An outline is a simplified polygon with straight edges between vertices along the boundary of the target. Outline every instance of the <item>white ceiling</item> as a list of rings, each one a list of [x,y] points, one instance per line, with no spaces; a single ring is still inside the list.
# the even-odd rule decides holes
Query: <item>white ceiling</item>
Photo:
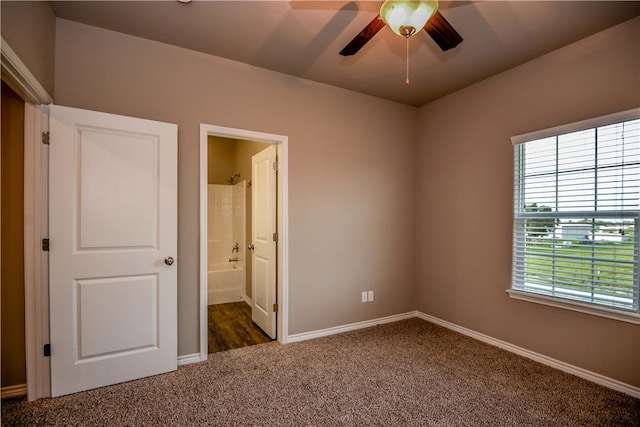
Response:
[[[337,53],[377,15],[381,2],[313,1],[194,1],[188,5],[170,1],[51,1],[55,16],[163,42],[276,71],[411,105],[418,106],[632,18],[640,15],[640,1],[440,1],[440,11],[465,40],[456,48],[443,53],[424,31],[410,39],[410,86],[405,85],[405,40],[385,27],[353,57],[343,57]]]

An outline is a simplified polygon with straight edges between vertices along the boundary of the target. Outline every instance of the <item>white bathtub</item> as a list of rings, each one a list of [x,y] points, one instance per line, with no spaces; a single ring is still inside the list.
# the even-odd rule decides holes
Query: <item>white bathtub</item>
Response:
[[[228,303],[241,301],[245,293],[245,272],[243,267],[238,265],[229,264],[219,264],[209,266],[207,281],[208,295],[208,305]]]

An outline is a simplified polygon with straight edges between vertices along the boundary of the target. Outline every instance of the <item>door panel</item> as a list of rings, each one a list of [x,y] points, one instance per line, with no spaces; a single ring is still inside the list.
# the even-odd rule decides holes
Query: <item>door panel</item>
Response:
[[[155,274],[145,276],[75,280],[78,325],[77,338],[78,360],[87,360],[98,357],[116,357],[127,352],[158,348],[157,334],[159,321],[157,309],[158,297],[158,278]],[[110,325],[105,331],[104,325]],[[135,318],[137,322],[130,322]]]
[[[52,397],[175,370],[177,363],[177,266],[164,263],[166,257],[176,257],[177,247],[177,125],[56,106],[52,106],[50,117],[50,290]]]
[[[158,165],[158,137],[146,135],[129,135],[122,133],[107,132],[100,129],[78,128],[77,163],[76,168],[80,171],[79,218],[79,250],[87,249],[134,248],[157,248],[158,218],[157,206],[159,186],[157,169]]]
[[[276,146],[272,145],[252,157],[252,222],[254,253],[253,257],[252,294],[254,303],[252,311],[252,319],[270,338],[276,339],[276,314],[273,308],[276,301],[276,243],[273,238],[276,231],[276,171],[274,167],[276,160]]]

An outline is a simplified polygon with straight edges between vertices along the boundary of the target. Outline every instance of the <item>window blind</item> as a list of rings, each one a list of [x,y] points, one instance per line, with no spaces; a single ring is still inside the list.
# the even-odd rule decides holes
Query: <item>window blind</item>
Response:
[[[530,293],[624,311],[639,313],[639,240],[638,231],[640,216],[640,119],[634,119],[577,129],[568,132],[523,139],[514,144],[514,213],[512,289]]]

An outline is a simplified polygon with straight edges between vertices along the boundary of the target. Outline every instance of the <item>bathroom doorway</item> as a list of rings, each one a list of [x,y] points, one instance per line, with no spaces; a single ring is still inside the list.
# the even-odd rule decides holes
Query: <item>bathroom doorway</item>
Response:
[[[286,247],[285,206],[283,202],[286,198],[282,190],[286,188],[286,174],[279,173],[277,180],[274,172],[272,201],[268,204],[273,211],[273,298],[265,300],[263,291],[255,291],[254,265],[258,265],[258,284],[263,270],[260,256],[254,255],[254,246],[262,241],[253,228],[262,222],[259,212],[264,212],[264,208],[255,193],[266,186],[259,184],[265,180],[256,174],[256,159],[264,158],[264,153],[272,152],[276,165],[286,158],[286,137],[201,125],[201,131],[201,252],[201,359],[209,353],[272,341],[272,337],[284,342],[283,327],[286,318],[283,295],[286,291],[284,254]],[[273,328],[266,327],[260,316],[265,315],[264,304],[260,304],[261,300],[269,302],[267,315],[273,318]],[[254,180],[258,181],[258,189],[254,188]]]

